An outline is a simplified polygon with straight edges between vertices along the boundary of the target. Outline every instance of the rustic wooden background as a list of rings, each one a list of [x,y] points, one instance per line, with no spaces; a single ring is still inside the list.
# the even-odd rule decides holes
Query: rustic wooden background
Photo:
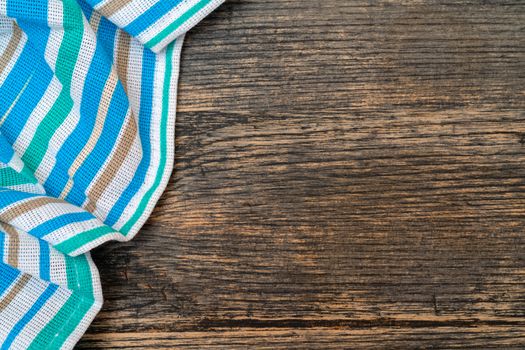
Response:
[[[106,303],[78,349],[260,349],[525,348],[525,1],[322,0],[238,0],[229,1],[188,35],[183,55],[180,88],[175,174],[149,222],[133,242],[108,244],[93,254],[102,274]]]

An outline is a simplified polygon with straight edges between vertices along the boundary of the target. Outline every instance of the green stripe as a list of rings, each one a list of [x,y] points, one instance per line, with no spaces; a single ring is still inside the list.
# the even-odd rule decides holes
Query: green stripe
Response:
[[[37,182],[24,176],[12,168],[8,167],[0,169],[0,186],[4,187],[21,185],[30,184],[34,184]]]
[[[115,230],[110,227],[106,226],[103,226],[87,231],[78,234],[54,246],[54,248],[66,254],[69,254],[88,243],[93,241],[109,233],[115,232]]]
[[[166,151],[167,147],[166,138],[168,112],[169,102],[170,84],[172,76],[172,64],[175,41],[167,46],[166,57],[166,70],[164,79],[162,111],[161,123],[160,127],[161,133],[160,143],[161,149],[159,168],[153,185],[144,196],[139,206],[132,217],[128,221],[119,231],[126,235],[143,214],[152,196],[157,189],[161,181],[165,171],[166,163]]]
[[[147,42],[144,46],[151,48],[157,45],[169,35],[176,30],[189,19],[195,15],[199,11],[204,7],[209,4],[212,0],[202,0],[196,4],[192,7],[186,12],[180,16],[163,30],[158,34]]]
[[[94,304],[94,300],[85,299],[72,294],[64,305],[53,318],[42,330],[33,341],[27,350],[60,349],[65,341],[69,336],[78,326],[82,321],[87,313]]]
[[[68,278],[68,288],[72,290],[77,290],[82,291],[83,294],[91,298],[94,298],[91,269],[87,258],[85,254],[76,257],[64,256],[66,264],[66,270]]]

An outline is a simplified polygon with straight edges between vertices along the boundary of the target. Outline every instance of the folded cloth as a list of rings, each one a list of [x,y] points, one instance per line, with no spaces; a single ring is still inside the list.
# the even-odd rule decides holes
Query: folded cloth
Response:
[[[0,349],[72,349],[102,306],[102,294],[98,272],[89,255],[91,249],[109,240],[130,240],[146,221],[167,183],[173,166],[176,93],[180,52],[184,34],[225,0],[0,0]]]

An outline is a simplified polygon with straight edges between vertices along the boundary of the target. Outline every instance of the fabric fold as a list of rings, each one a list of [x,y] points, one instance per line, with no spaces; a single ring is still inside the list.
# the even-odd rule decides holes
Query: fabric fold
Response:
[[[90,250],[109,240],[129,241],[137,233],[149,216],[167,184],[173,167],[176,101],[179,61],[184,34],[224,0],[0,0],[0,325],[1,349],[72,349],[102,306],[102,295],[98,272],[90,257]]]
[[[0,254],[4,263],[0,262],[0,296],[0,318],[2,322],[0,329],[0,339],[2,339],[2,349],[28,349],[41,350],[46,349],[73,348],[102,306],[102,297],[98,273],[89,255],[85,254],[74,258],[62,254],[46,243],[8,225],[2,224],[0,228],[0,242],[4,248]]]
[[[202,19],[219,6],[225,0],[173,0],[155,1],[133,0],[86,0],[91,5],[103,16],[109,19],[118,26],[137,39],[145,46],[158,53],[174,40],[184,34],[194,26]]]
[[[103,223],[93,214],[62,199],[43,195],[17,191],[4,188],[0,188],[0,220],[5,223],[40,239],[44,240],[63,253],[73,256],[77,256],[88,251],[93,247],[101,244],[100,240],[107,241],[111,239],[118,239],[121,234]]]

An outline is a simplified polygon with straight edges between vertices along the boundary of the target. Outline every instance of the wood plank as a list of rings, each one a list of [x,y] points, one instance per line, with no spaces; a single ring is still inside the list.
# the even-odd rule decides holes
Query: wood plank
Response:
[[[127,334],[117,333],[111,333],[100,336],[94,335],[87,335],[81,349],[115,349],[113,348],[142,350],[151,349],[245,349],[249,348],[264,349],[339,349],[351,347],[363,349],[411,349],[432,348],[463,349],[467,348],[476,349],[522,349],[525,344],[522,328],[501,326],[479,326],[475,327],[465,327],[421,328],[405,327],[393,328],[373,327],[362,329],[338,329],[310,328],[305,330],[294,328],[276,329],[218,330],[206,332],[140,333]]]
[[[525,3],[520,1],[423,1],[327,0],[322,2],[237,0],[229,1],[188,36],[183,54],[178,108],[175,171],[167,189],[147,225],[133,242],[108,244],[93,253],[103,280],[106,304],[78,348],[211,348],[523,348],[525,329],[525,49]]]

